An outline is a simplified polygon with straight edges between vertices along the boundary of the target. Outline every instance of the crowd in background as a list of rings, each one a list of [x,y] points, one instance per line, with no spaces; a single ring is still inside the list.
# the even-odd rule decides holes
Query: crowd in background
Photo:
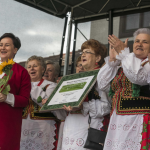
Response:
[[[11,92],[7,95],[0,93],[0,110],[4,115],[0,117],[2,122],[0,130],[0,149],[7,150],[80,150],[93,149],[87,147],[87,142],[89,123],[90,119],[90,127],[103,132],[107,133],[106,138],[104,143],[100,143],[100,148],[96,150],[150,150],[150,102],[150,93],[149,89],[150,79],[150,30],[146,28],[136,30],[134,34],[133,52],[130,52],[128,45],[128,38],[124,43],[114,35],[109,35],[108,39],[110,47],[109,48],[109,56],[107,56],[107,49],[103,44],[96,40],[92,39],[85,41],[81,46],[81,56],[76,61],[76,73],[90,71],[99,69],[96,82],[79,108],[72,108],[74,107],[64,105],[62,109],[49,112],[41,113],[39,111],[53,91],[57,85],[60,69],[59,65],[49,60],[45,62],[44,58],[35,55],[28,58],[24,68],[16,63],[13,66],[13,75],[10,81]],[[19,38],[9,32],[0,37],[0,55],[2,63],[14,58],[21,45]],[[1,78],[5,77],[5,73],[3,73],[0,77]],[[40,96],[42,100],[38,100]]]

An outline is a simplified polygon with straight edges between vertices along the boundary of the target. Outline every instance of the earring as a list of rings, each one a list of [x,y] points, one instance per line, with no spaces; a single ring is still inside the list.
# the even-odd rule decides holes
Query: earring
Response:
[[[95,65],[97,66],[98,64],[96,61]]]

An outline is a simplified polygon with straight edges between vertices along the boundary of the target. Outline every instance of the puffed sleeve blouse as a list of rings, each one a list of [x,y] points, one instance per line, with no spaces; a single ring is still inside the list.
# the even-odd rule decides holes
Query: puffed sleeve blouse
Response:
[[[142,59],[137,58],[133,52],[131,53],[129,52],[129,48],[125,48],[125,49],[120,52],[122,53],[118,53],[120,54],[116,56],[116,60],[117,61],[109,62],[109,56],[105,58],[105,60],[106,64],[103,67],[99,72],[97,78],[98,84],[98,88],[104,91],[106,91],[108,92],[110,87],[110,83],[114,77],[115,77],[118,70],[121,66],[123,69],[123,71],[126,76],[132,83],[137,84],[142,86],[147,84],[150,83],[150,65],[148,61],[148,58]]]

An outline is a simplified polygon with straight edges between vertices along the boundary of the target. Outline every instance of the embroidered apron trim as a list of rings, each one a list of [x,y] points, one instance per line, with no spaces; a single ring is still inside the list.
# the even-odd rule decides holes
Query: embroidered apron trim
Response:
[[[119,97],[116,108],[117,112],[117,114],[123,115],[136,114],[149,114],[150,112],[150,98],[148,97],[141,97],[143,96],[135,97],[127,97],[129,98],[119,96]]]
[[[52,119],[53,120],[57,118],[50,112],[44,113],[42,113],[39,112],[40,110],[42,108],[33,101],[32,100],[31,98],[30,100],[30,118],[32,119],[36,119],[34,120],[38,119],[43,120],[41,119],[46,120],[51,120]]]

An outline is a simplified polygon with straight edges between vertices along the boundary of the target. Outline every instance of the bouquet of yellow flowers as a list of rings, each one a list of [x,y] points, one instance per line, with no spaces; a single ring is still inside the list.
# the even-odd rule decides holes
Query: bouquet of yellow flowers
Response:
[[[9,86],[8,82],[11,78],[13,73],[12,69],[11,71],[13,64],[14,64],[16,63],[12,60],[14,59],[9,60],[9,58],[7,63],[6,61],[1,63],[0,66],[0,76],[3,72],[7,75],[5,76],[1,79],[0,80],[0,93],[2,93],[6,95],[9,93],[10,89],[10,84]]]

